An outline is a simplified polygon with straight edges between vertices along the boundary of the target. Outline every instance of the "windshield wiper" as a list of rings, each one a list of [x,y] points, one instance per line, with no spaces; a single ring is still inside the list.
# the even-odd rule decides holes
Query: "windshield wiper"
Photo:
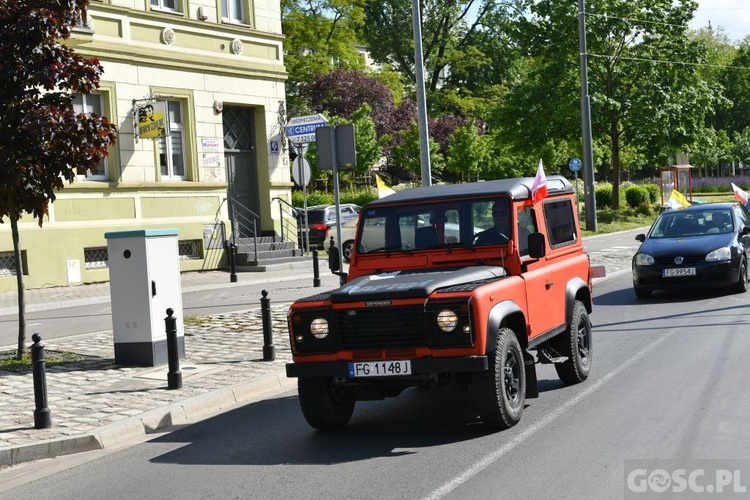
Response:
[[[388,246],[385,246],[371,250],[366,252],[362,252],[362,254],[369,254],[379,252],[383,252],[383,251],[387,254],[392,251],[398,250],[402,250],[402,249],[401,245],[392,245]],[[411,250],[403,250],[409,252],[407,253],[411,253]]]

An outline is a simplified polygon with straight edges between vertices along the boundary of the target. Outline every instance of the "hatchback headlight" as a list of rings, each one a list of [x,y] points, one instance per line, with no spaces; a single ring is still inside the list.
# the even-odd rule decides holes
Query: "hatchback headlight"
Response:
[[[440,329],[445,332],[449,332],[453,331],[456,327],[458,323],[458,317],[454,311],[446,309],[439,312],[437,316],[437,324]]]
[[[728,247],[724,247],[715,250],[707,254],[705,260],[709,262],[712,262],[726,260],[730,260],[731,256],[731,249]]]
[[[649,266],[654,264],[654,259],[651,255],[644,253],[637,253],[635,261],[636,265],[643,266]]]
[[[324,318],[319,317],[312,320],[310,327],[310,333],[317,339],[323,339],[327,337],[329,333],[329,328],[328,321]]]

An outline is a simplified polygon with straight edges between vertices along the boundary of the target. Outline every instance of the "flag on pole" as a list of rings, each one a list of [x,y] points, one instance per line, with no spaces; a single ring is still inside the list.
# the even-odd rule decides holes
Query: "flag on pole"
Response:
[[[690,203],[683,194],[678,191],[673,189],[667,204],[670,209],[678,209],[690,206]]]
[[[548,195],[548,190],[546,184],[546,178],[545,174],[543,170],[543,164],[541,158],[540,160],[534,181],[532,185],[532,201],[535,203],[544,198]]]
[[[750,199],[750,195],[746,192],[733,183],[731,183],[732,188],[736,199],[744,204],[747,204],[748,200]]]
[[[377,190],[378,192],[378,198],[383,198],[387,196],[395,193],[396,192],[385,184],[385,183],[378,174],[375,174]]]

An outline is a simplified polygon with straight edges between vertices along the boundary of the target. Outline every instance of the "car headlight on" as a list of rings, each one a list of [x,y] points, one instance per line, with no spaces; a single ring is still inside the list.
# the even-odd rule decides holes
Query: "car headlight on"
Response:
[[[319,317],[312,320],[310,327],[310,333],[317,339],[323,339],[327,337],[329,333],[329,328],[328,321],[324,318]]]
[[[636,265],[643,266],[649,266],[654,264],[654,259],[651,255],[643,253],[638,253],[636,256]]]
[[[711,252],[707,254],[705,260],[709,262],[712,262],[726,260],[730,260],[731,256],[731,249],[728,247],[722,247]]]
[[[454,311],[446,309],[439,312],[437,316],[437,324],[440,329],[445,332],[449,332],[453,331],[456,327],[458,323],[458,317]]]

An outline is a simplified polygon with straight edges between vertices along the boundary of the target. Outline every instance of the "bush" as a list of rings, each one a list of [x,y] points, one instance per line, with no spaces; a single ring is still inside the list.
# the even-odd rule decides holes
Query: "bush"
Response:
[[[612,207],[613,195],[612,185],[607,183],[600,183],[595,189],[595,195],[596,207],[599,208]]]
[[[626,188],[625,193],[625,198],[627,203],[631,208],[635,208],[642,204],[646,204],[650,202],[649,192],[644,187],[632,185]]]
[[[638,205],[635,209],[636,213],[640,215],[646,216],[650,216],[654,215],[654,211],[653,206],[649,203],[645,203]]]
[[[660,199],[661,193],[660,187],[656,184],[645,184],[641,186],[648,191],[649,196],[649,200],[652,205],[656,205],[660,203]]]
[[[361,190],[356,191],[344,191],[340,193],[340,204],[353,203],[362,206],[371,201],[377,198],[377,193],[373,191]],[[322,205],[335,205],[335,200],[333,193],[321,191],[312,191],[307,193],[307,206]],[[304,203],[303,195],[302,191],[294,190],[292,193],[292,204],[296,207],[302,207]]]

